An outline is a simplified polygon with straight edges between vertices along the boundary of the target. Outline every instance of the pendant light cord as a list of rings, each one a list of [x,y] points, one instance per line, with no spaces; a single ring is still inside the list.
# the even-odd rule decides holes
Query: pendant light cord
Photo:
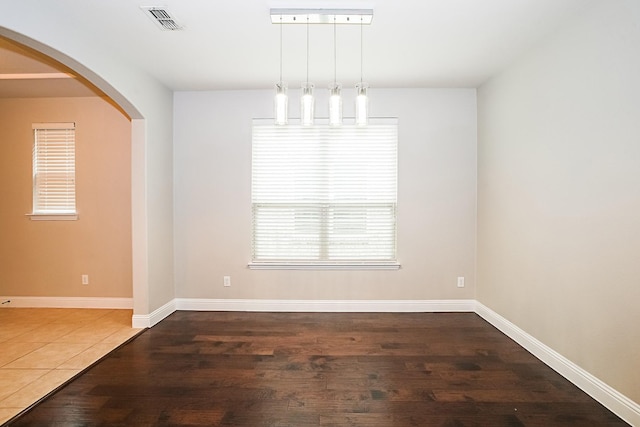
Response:
[[[334,87],[336,86],[337,74],[337,44],[336,39],[337,41],[336,32],[336,17],[334,14],[334,29],[333,27],[334,33]]]
[[[360,24],[361,52],[361,65],[360,82],[362,86],[363,78],[363,18],[361,14],[360,19],[361,20]]]
[[[283,45],[282,39],[283,39],[282,35],[283,31],[282,22],[282,14],[280,17],[280,84],[282,87],[282,72],[283,54],[282,44]]]
[[[308,87],[309,79],[309,30],[309,16],[307,15],[306,35],[307,41],[306,39],[307,47],[306,45],[307,51],[307,61],[306,68],[307,66],[306,73],[306,82]]]

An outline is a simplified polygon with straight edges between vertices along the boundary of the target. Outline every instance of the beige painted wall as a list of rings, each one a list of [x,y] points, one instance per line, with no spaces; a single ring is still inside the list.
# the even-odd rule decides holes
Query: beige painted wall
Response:
[[[0,175],[2,204],[0,212],[0,295],[17,296],[132,297],[131,211],[131,124],[128,118],[101,97],[82,98],[0,99]],[[76,173],[78,221],[31,221],[25,214],[31,212],[32,204],[32,133],[31,126],[32,122],[76,122]],[[81,285],[81,274],[89,274],[90,285]]]
[[[42,3],[35,9],[29,2],[14,2],[11,6],[11,13],[0,14],[0,34],[38,50],[56,59],[85,77],[118,103],[133,120],[131,128],[132,170],[132,215],[134,314],[144,316],[174,299],[173,208],[172,134],[173,92],[142,70],[129,63],[123,61],[119,51],[107,46],[90,31],[80,29],[74,16],[68,13],[54,3]],[[56,22],[56,25],[42,25],[43,22]]]
[[[640,45],[640,1],[620,0],[613,2],[599,2],[564,26],[562,30],[478,90],[478,300],[581,367],[635,401],[640,402],[640,217]]]
[[[371,115],[375,117],[399,117],[398,249],[399,271],[258,271],[246,268],[251,256],[251,118],[273,117],[273,91],[176,92],[174,103],[174,164],[176,296],[180,298],[215,298],[349,300],[386,299],[395,300],[465,299],[474,297],[475,283],[476,125],[476,93],[474,89],[420,89],[410,90],[372,89],[370,99]],[[316,105],[317,117],[326,116],[327,102],[324,91],[319,90]],[[353,91],[345,91],[345,117],[353,115]],[[290,116],[296,118],[298,108],[295,91],[291,91]],[[466,276],[466,288],[456,288],[456,276]],[[223,288],[223,275],[231,275],[232,287]]]

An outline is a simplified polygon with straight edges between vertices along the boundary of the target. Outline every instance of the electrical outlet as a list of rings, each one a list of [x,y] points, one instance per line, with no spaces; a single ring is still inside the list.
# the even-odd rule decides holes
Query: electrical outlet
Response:
[[[230,276],[224,276],[223,279],[223,285],[226,287],[230,287],[231,285],[231,280]]]
[[[83,274],[81,278],[83,286],[84,285],[88,285],[89,283],[89,276],[85,274]]]
[[[458,288],[462,288],[465,287],[464,278],[465,277],[458,277],[457,280],[457,286]]]

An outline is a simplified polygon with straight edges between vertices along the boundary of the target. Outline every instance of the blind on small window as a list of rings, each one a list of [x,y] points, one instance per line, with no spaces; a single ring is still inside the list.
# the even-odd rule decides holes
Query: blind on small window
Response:
[[[33,214],[76,214],[75,184],[75,123],[34,123],[33,170]]]
[[[397,151],[397,120],[389,119],[366,126],[345,125],[336,127],[326,125],[304,126],[280,126],[254,121],[252,144],[253,262],[260,262],[311,262],[395,261],[396,253]]]

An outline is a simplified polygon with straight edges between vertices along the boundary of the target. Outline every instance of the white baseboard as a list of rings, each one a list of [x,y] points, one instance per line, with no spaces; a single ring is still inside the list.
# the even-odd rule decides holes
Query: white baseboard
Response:
[[[134,314],[132,317],[132,328],[149,328],[155,325],[171,314],[176,311],[176,300],[174,299],[165,304],[151,313],[147,315],[138,315]]]
[[[244,311],[267,312],[473,312],[475,307],[475,300],[273,300],[251,299],[204,299],[176,298],[176,310],[207,311]]]
[[[633,426],[640,426],[640,405],[628,398],[577,365],[565,357],[558,353],[492,310],[477,301],[475,312],[506,335],[512,339],[539,359],[618,416]]]
[[[0,297],[0,302],[2,302],[1,308],[13,307],[30,308],[80,308],[103,309],[133,309],[133,298],[90,297],[36,297],[14,296]],[[7,303],[3,302],[11,301]]]

